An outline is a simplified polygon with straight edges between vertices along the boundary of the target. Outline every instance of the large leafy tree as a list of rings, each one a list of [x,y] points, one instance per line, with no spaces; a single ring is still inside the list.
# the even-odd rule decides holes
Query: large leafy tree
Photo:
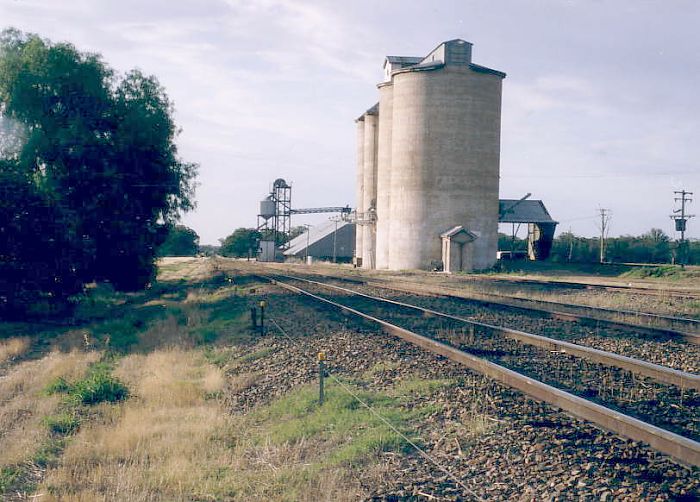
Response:
[[[13,140],[0,142],[4,190],[18,183],[31,195],[26,202],[12,205],[4,200],[2,212],[24,214],[15,226],[3,226],[7,238],[19,242],[34,231],[28,222],[37,222],[42,211],[50,213],[49,221],[60,230],[60,238],[53,240],[52,249],[79,281],[110,280],[118,289],[131,290],[145,286],[153,276],[156,251],[181,212],[192,208],[196,165],[181,161],[175,143],[178,131],[173,120],[173,106],[155,77],[134,70],[120,77],[96,54],[83,53],[68,43],[52,43],[35,35],[6,29],[0,36],[0,118],[3,132],[12,131]],[[70,294],[74,288],[59,289],[52,295]],[[0,291],[0,299],[10,302],[11,293]],[[16,252],[17,268],[27,253]],[[56,266],[55,277],[64,275],[64,270]],[[32,281],[26,280],[23,288],[32,288]],[[15,285],[25,280],[19,273]]]

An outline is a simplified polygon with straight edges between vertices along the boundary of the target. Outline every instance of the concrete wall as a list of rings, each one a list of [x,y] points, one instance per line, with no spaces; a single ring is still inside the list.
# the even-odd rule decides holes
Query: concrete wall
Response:
[[[357,147],[356,156],[357,165],[356,180],[356,211],[361,213],[364,202],[364,116],[356,121],[357,128],[356,143]],[[355,234],[355,256],[362,259],[363,243],[363,233],[359,228]]]
[[[367,113],[364,116],[363,178],[363,201],[362,210],[366,220],[369,216],[371,208],[376,210],[377,190],[377,158],[378,118],[377,114]],[[362,268],[375,268],[375,254],[376,228],[374,224],[365,224],[360,226],[363,235],[362,240]]]
[[[389,83],[379,85],[379,108],[377,154],[377,213],[376,230],[375,253],[376,257],[375,264],[377,269],[385,269],[389,266],[390,230],[391,223],[390,214],[391,161],[393,90],[393,86]]]
[[[389,253],[388,268],[393,269],[427,269],[441,260],[441,232],[460,224],[478,236],[471,246],[471,263],[476,270],[492,266],[496,259],[497,243],[501,99],[501,76],[474,71],[466,65],[448,65],[438,69],[426,71],[406,71],[393,74],[393,105],[392,109],[391,158]]]

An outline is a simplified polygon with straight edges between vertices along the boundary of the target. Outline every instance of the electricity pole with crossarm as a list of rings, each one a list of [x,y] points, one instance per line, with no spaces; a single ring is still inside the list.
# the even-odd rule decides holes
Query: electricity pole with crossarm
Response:
[[[679,197],[674,197],[674,202],[680,202],[681,205],[680,209],[674,210],[674,214],[670,216],[675,222],[675,230],[681,234],[681,236],[678,247],[678,260],[682,266],[685,264],[687,256],[686,250],[685,233],[687,226],[687,220],[695,216],[693,215],[686,214],[686,203],[690,203],[693,199],[689,198],[694,193],[683,190],[678,191],[674,191],[674,195],[679,195]]]

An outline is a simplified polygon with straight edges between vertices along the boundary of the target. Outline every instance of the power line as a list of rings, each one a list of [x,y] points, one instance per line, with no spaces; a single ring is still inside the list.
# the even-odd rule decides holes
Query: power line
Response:
[[[455,475],[426,452],[400,431],[375,409],[360,398],[351,389],[328,370],[327,371],[328,376],[359,403],[389,427],[395,433],[405,441],[413,448],[424,458],[432,463],[450,478],[467,493],[480,502],[485,501],[479,495],[468,487]],[[282,334],[296,346],[301,348],[299,344],[284,331],[275,320],[270,317],[269,320]]]
[[[540,175],[536,174],[529,175],[525,174],[514,174],[502,173],[502,178],[546,178],[550,179],[559,178],[579,178],[586,179],[615,178],[637,178],[663,176],[697,175],[698,171],[679,171],[677,172],[651,173],[645,173],[641,172],[624,174],[620,173],[610,174],[544,174]]]

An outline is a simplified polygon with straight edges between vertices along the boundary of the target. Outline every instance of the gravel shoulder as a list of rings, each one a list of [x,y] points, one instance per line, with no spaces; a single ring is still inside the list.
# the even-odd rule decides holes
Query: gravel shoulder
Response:
[[[681,466],[645,446],[605,432],[515,392],[443,358],[425,352],[352,319],[321,309],[317,305],[295,295],[266,288],[270,315],[293,340],[287,339],[271,327],[268,335],[255,344],[234,349],[235,361],[226,367],[226,404],[232,414],[246,414],[317,378],[316,352],[327,352],[331,372],[355,388],[400,394],[406,408],[429,405],[433,411],[412,424],[414,436],[427,453],[480,497],[493,500],[559,500],[563,499],[636,500],[696,500],[700,492],[700,470]],[[442,500],[468,500],[473,497],[435,466],[415,453],[379,452],[369,467],[353,466],[362,497],[369,500],[430,500],[432,496]],[[403,382],[438,382],[421,389],[402,387]],[[373,476],[377,464],[381,465],[385,475]]]

